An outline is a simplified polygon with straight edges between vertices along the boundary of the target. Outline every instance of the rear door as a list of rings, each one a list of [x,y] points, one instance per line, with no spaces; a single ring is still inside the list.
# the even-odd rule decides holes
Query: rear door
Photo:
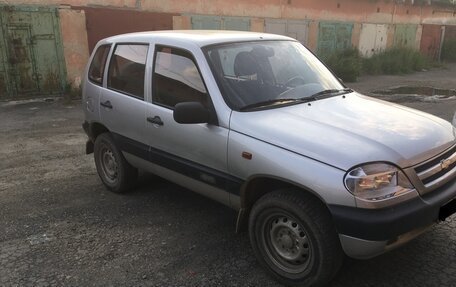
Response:
[[[104,77],[107,58],[109,54],[111,48],[111,44],[105,44],[97,47],[95,53],[92,58],[88,71],[87,79],[84,85],[84,89],[83,96],[84,94],[83,104],[85,108],[86,119],[93,121],[99,121],[99,111],[100,109],[98,104],[101,93],[103,89],[103,83]]]
[[[147,156],[147,146],[144,142],[145,110],[145,104],[144,100],[145,90],[145,81],[146,61],[149,48],[149,44],[127,43],[119,43],[115,45],[109,61],[106,83],[106,87],[102,91],[99,103],[100,107],[100,114],[101,122],[111,131],[122,150],[135,154]]]

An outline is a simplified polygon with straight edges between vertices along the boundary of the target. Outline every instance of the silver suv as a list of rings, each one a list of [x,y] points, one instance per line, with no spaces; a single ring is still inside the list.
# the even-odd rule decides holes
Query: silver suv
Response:
[[[260,264],[281,282],[290,285],[322,285],[330,281],[341,265],[344,254],[356,258],[371,258],[411,240],[430,226],[454,213],[456,209],[456,128],[447,121],[419,111],[364,96],[344,86],[313,54],[294,39],[276,35],[244,32],[165,31],[121,35],[105,39],[97,44],[86,70],[83,86],[84,129],[89,138],[86,147],[87,154],[93,152],[98,173],[105,186],[113,192],[126,192],[135,181],[138,169],[148,171],[238,210],[237,231],[248,228],[252,246]]]

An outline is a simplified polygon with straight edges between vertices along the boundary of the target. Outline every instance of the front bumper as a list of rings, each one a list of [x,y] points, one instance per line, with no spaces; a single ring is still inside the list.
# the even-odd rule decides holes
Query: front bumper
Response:
[[[406,202],[382,209],[365,209],[333,205],[329,207],[335,223],[336,228],[339,233],[343,249],[348,256],[356,258],[371,258],[405,243],[414,238],[426,230],[431,225],[450,216],[456,212],[456,178],[439,188],[421,197],[410,200]]]

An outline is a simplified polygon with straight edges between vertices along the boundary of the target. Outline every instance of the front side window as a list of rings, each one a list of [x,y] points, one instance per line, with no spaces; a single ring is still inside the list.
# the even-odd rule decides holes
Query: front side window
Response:
[[[115,90],[140,99],[144,99],[145,66],[147,57],[148,45],[140,44],[118,44],[116,47],[111,59],[108,72],[108,88]]]
[[[97,51],[96,51],[89,69],[88,75],[90,80],[95,83],[99,85],[102,85],[104,71],[107,58],[108,55],[111,47],[111,45],[103,45],[98,47]]]
[[[209,100],[204,83],[193,58],[189,52],[174,48],[158,46],[155,59],[153,78],[153,103],[167,107],[172,108],[178,103],[185,102],[201,102],[205,107],[209,106]]]
[[[247,110],[252,107],[275,107],[283,103],[302,103],[322,93],[326,96],[330,93],[334,94],[348,92],[344,87],[322,63],[310,52],[299,43],[292,41],[259,41],[224,44],[205,48],[206,56],[223,95],[229,106],[236,110]]]

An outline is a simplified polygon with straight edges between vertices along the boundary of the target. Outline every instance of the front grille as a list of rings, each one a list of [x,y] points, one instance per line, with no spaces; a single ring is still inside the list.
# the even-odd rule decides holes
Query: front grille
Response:
[[[454,146],[447,151],[419,165],[414,168],[419,178],[427,191],[430,191],[444,184],[456,176],[456,146]]]

